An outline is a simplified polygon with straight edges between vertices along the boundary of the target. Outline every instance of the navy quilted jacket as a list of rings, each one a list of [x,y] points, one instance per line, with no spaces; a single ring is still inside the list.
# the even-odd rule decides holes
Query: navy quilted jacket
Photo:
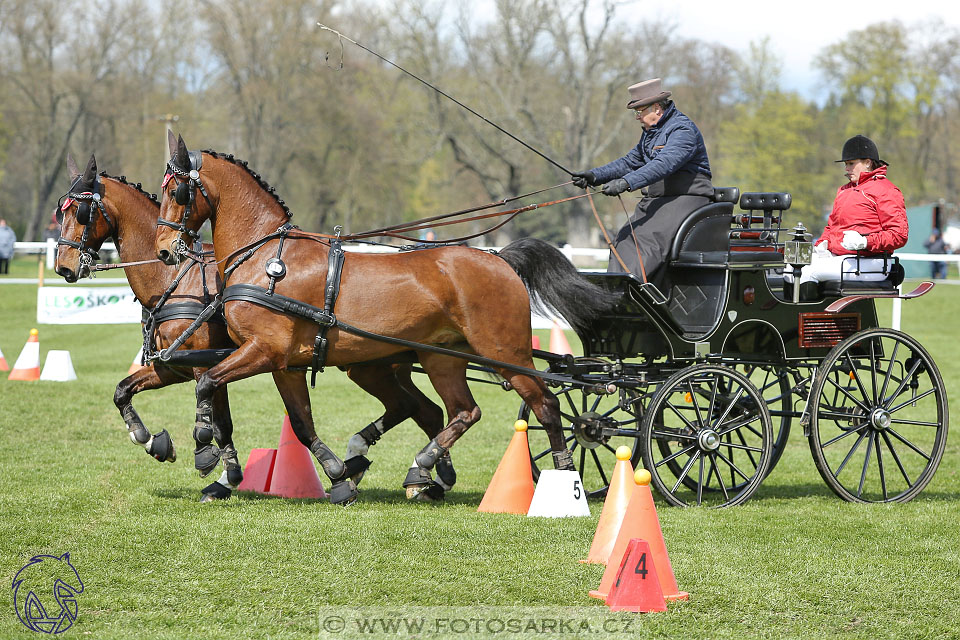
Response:
[[[592,170],[599,184],[623,177],[627,182],[631,191],[648,186],[678,172],[699,173],[712,177],[703,137],[695,124],[671,103],[657,124],[644,131],[638,144],[623,157]]]

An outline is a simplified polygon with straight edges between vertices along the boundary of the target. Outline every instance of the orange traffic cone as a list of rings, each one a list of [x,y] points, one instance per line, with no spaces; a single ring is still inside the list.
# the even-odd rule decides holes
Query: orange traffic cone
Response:
[[[551,330],[549,351],[561,355],[572,355],[572,350],[564,332],[558,324],[554,322]]]
[[[134,374],[145,366],[141,364],[143,355],[143,347],[141,346],[132,363],[128,370],[128,376]]]
[[[630,499],[622,524],[598,589],[589,592],[589,596],[605,600],[614,584],[628,545],[631,539],[639,538],[649,543],[663,595],[666,600],[687,600],[689,593],[679,591],[662,535],[662,532],[649,486],[651,475],[646,469],[638,469],[635,473],[636,486]]]
[[[290,498],[315,498],[322,499],[327,497],[322,485],[314,463],[314,458],[310,451],[298,440],[293,431],[289,415],[285,415],[279,444],[276,453],[272,475],[267,493],[276,496]]]
[[[0,350],[0,371],[9,371],[10,369],[8,364],[1,349]],[[537,348],[536,346],[533,348]]]
[[[662,593],[657,571],[649,543],[645,540],[634,538],[629,542],[612,588],[605,602],[612,611],[646,612],[667,610],[665,599]]]
[[[243,480],[237,488],[238,491],[251,491],[262,494],[269,492],[276,457],[277,449],[256,448],[251,450],[248,460],[243,472]]]
[[[587,559],[580,562],[606,564],[614,546],[630,500],[635,488],[634,471],[630,460],[632,452],[628,446],[620,446],[616,451],[617,460],[602,509],[593,541]]]
[[[527,423],[523,420],[517,420],[514,426],[515,432],[491,480],[478,508],[478,512],[499,513],[510,513],[524,515],[528,512],[535,490],[535,486],[532,477],[532,469],[526,431]]]
[[[8,380],[37,380],[40,378],[39,349],[38,330],[34,328],[30,330],[28,341],[24,346],[16,362],[13,369],[8,376]]]

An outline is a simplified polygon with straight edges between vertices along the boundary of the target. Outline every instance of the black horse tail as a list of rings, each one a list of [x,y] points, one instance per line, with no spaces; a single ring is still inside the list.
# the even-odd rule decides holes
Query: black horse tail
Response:
[[[583,278],[572,264],[558,249],[546,242],[533,238],[522,238],[511,243],[499,251],[499,255],[520,277],[529,293],[532,309],[543,315],[558,315],[566,320],[571,326],[584,328],[589,326],[591,320],[611,309],[618,300],[617,296]]]

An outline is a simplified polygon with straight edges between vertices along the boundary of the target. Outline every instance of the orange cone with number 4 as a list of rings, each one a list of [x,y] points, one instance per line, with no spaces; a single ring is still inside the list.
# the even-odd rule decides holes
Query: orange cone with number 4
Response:
[[[663,596],[667,600],[687,600],[689,593],[679,591],[663,539],[662,532],[649,486],[651,475],[646,469],[638,469],[634,475],[636,486],[631,497],[614,546],[598,589],[589,592],[589,596],[605,600],[610,593],[616,579],[630,540],[638,538],[648,542]]]
[[[517,420],[514,426],[515,432],[490,482],[478,509],[478,512],[527,514],[534,496],[535,486],[532,477],[532,471],[527,436],[527,421]]]
[[[38,330],[34,327],[30,331],[28,340],[24,346],[15,364],[13,369],[8,376],[8,380],[21,380],[30,381],[39,379],[41,373],[39,359],[39,349]]]
[[[602,509],[593,541],[587,559],[580,562],[606,564],[612,552],[628,506],[636,484],[634,480],[634,471],[630,460],[632,453],[628,446],[620,446],[616,451],[617,460]]]

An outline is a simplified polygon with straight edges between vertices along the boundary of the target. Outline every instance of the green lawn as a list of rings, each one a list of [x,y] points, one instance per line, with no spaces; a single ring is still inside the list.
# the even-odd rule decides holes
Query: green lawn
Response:
[[[8,584],[32,555],[69,553],[84,583],[77,624],[62,637],[129,638],[315,638],[332,615],[344,616],[347,631],[322,637],[375,637],[356,623],[383,614],[439,619],[468,618],[533,620],[540,625],[525,635],[544,636],[543,620],[553,617],[574,621],[551,635],[571,635],[589,624],[589,636],[621,635],[680,638],[915,638],[960,636],[960,556],[956,534],[959,517],[957,440],[950,441],[938,474],[920,497],[908,504],[869,506],[846,504],[828,491],[814,468],[807,445],[796,425],[783,460],[748,504],[727,510],[676,509],[658,502],[660,520],[680,589],[690,592],[690,601],[670,605],[667,614],[613,614],[586,593],[599,584],[604,567],[577,563],[588,551],[601,505],[592,504],[593,518],[551,520],[476,513],[476,507],[511,436],[519,398],[492,385],[473,385],[484,419],[452,449],[460,480],[444,505],[409,504],[400,483],[424,438],[411,422],[399,426],[374,447],[358,503],[345,509],[321,501],[276,499],[244,494],[223,504],[198,505],[199,490],[206,484],[192,468],[193,383],[143,394],[134,402],[151,432],[167,427],[178,447],[179,461],[161,465],[130,443],[111,396],[139,347],[139,326],[43,326],[39,326],[41,351],[69,348],[79,380],[70,383],[0,381],[0,570]],[[903,327],[931,350],[954,397],[960,378],[960,345],[952,334],[960,308],[960,287],[940,286],[924,298],[904,304]],[[330,369],[312,393],[319,435],[340,453],[350,435],[380,414],[380,406]],[[252,447],[276,447],[284,409],[268,375],[230,386],[238,446],[243,461]],[[0,345],[11,367],[35,321],[35,286],[0,284]],[[31,637],[13,612],[13,592],[7,589],[0,619],[0,638]],[[35,258],[15,262],[16,276],[36,274]],[[472,637],[446,622],[444,637]],[[393,637],[429,637],[428,633],[401,633]],[[882,303],[881,316],[889,318],[889,303]]]

